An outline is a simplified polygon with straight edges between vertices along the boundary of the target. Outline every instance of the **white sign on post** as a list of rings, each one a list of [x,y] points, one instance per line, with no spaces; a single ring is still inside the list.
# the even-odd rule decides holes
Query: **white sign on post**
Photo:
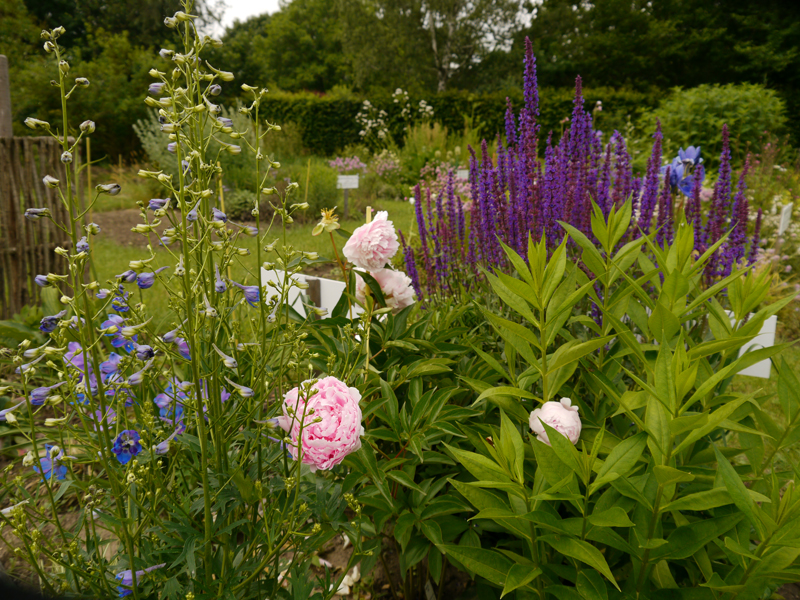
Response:
[[[359,175],[358,174],[354,175],[339,175],[337,179],[337,189],[341,189],[345,190],[350,189],[358,189],[359,185]]]
[[[330,317],[346,288],[345,282],[297,274],[292,276],[293,280],[302,283],[308,283],[312,280],[318,280],[320,285],[319,307],[328,311],[326,317]],[[285,272],[277,270],[266,270],[261,268],[262,285],[267,287],[266,295],[268,299],[278,294],[277,289],[268,283],[271,282],[277,285],[278,289],[283,286]],[[307,313],[302,301],[301,292],[298,287],[292,287],[289,293],[288,303],[304,318]],[[352,303],[352,318],[360,314],[364,311],[359,305]]]
[[[793,207],[793,203],[789,203],[782,208],[781,215],[778,231],[778,235],[782,235],[787,230],[790,225]]]
[[[775,340],[777,321],[777,316],[774,315],[765,320],[764,324],[758,335],[748,343],[740,349],[739,358],[751,349],[756,350],[769,347],[774,346]],[[765,359],[739,372],[738,374],[762,378],[769,379],[771,368],[771,359]]]
[[[469,169],[458,169],[457,171],[456,178],[462,180],[468,180],[469,178]]]

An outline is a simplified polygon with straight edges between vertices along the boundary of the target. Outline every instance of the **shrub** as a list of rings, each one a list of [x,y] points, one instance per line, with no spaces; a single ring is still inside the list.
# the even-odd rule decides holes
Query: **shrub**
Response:
[[[734,140],[733,153],[737,164],[742,164],[747,153],[760,146],[760,141],[765,132],[777,135],[784,133],[786,118],[784,102],[774,91],[757,84],[738,84],[718,85],[703,85],[689,89],[675,88],[658,108],[648,113],[643,120],[645,128],[654,129],[655,120],[660,119],[667,147],[675,154],[679,146],[686,147],[702,143],[705,156],[710,158],[713,165],[720,152],[722,144],[721,132],[723,124],[727,124]]]

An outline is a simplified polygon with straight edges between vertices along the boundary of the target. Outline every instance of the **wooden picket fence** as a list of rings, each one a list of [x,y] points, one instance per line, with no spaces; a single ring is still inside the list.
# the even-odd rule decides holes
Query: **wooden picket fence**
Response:
[[[62,148],[55,139],[48,137],[0,137],[0,319],[6,319],[19,312],[25,305],[39,302],[39,289],[32,280],[37,274],[64,273],[65,260],[54,253],[56,247],[70,248],[69,238],[49,219],[29,220],[23,216],[27,208],[48,208],[56,222],[68,223],[68,213],[58,194],[58,190],[47,188],[41,180],[47,174],[62,180],[62,186],[66,179],[65,168],[60,159]]]

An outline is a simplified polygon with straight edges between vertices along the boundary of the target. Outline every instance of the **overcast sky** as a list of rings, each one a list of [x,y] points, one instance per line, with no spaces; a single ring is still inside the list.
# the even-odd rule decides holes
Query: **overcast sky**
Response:
[[[265,13],[275,13],[279,8],[279,0],[225,0],[226,7],[224,13],[222,21],[222,32],[227,27],[233,24],[234,20],[244,21],[249,17]]]

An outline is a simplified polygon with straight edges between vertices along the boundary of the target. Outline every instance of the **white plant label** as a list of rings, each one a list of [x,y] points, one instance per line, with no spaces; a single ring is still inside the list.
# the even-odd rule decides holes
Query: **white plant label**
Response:
[[[462,180],[468,180],[469,178],[469,169],[458,169],[456,174],[456,178]]]
[[[793,203],[789,203],[782,208],[781,214],[780,221],[778,229],[778,235],[782,235],[787,230],[790,225],[793,207]]]
[[[359,189],[359,175],[357,174],[355,175],[339,175],[337,179],[337,189]]]

